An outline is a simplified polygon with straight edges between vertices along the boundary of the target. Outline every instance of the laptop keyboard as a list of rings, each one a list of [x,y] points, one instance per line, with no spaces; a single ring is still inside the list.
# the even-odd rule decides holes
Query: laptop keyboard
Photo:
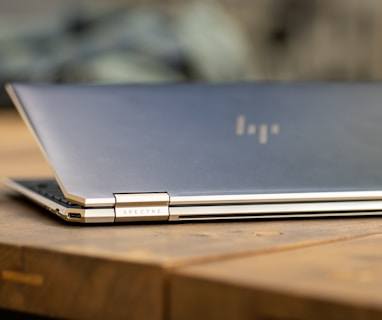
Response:
[[[25,187],[49,199],[62,204],[66,206],[77,207],[81,207],[71,202],[66,199],[59,186],[55,180],[50,179],[48,180],[16,181],[21,184]]]

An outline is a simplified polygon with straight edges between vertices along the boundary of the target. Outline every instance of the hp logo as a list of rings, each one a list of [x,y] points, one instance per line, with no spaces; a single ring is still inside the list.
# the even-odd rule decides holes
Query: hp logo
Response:
[[[261,144],[267,144],[270,135],[278,135],[280,132],[280,124],[258,124],[260,125],[252,124],[247,124],[245,115],[239,115],[236,120],[236,135],[240,136],[247,135],[251,136],[256,134],[258,137],[258,142]]]

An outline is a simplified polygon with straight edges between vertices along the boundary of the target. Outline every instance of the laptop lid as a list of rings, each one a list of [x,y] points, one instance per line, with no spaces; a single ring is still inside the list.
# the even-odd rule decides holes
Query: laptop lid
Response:
[[[340,194],[346,198],[347,193],[353,198],[372,196],[379,196],[382,189],[381,161],[382,157],[382,92],[380,84],[320,84],[240,83],[232,84],[73,85],[29,85],[17,84],[7,87],[14,101],[35,134],[66,196],[73,201],[86,205],[101,206],[115,204],[115,194],[168,192],[170,199],[180,199],[189,206],[199,199],[213,203],[250,202],[253,197],[258,201],[272,201],[273,193],[289,197],[291,201],[308,198],[322,192],[327,196]]]

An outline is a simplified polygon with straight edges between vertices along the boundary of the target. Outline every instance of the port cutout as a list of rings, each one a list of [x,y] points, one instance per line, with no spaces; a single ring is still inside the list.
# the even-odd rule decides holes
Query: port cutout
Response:
[[[74,219],[79,219],[81,218],[81,214],[79,213],[69,213],[68,216],[69,218]]]

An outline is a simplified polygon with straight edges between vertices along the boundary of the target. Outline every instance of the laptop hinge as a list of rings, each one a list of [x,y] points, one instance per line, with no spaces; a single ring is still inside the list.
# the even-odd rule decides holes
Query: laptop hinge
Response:
[[[117,193],[119,194],[114,194],[116,200],[115,209],[115,222],[130,221],[148,221],[169,220],[169,197],[168,193],[150,193],[128,194]]]

